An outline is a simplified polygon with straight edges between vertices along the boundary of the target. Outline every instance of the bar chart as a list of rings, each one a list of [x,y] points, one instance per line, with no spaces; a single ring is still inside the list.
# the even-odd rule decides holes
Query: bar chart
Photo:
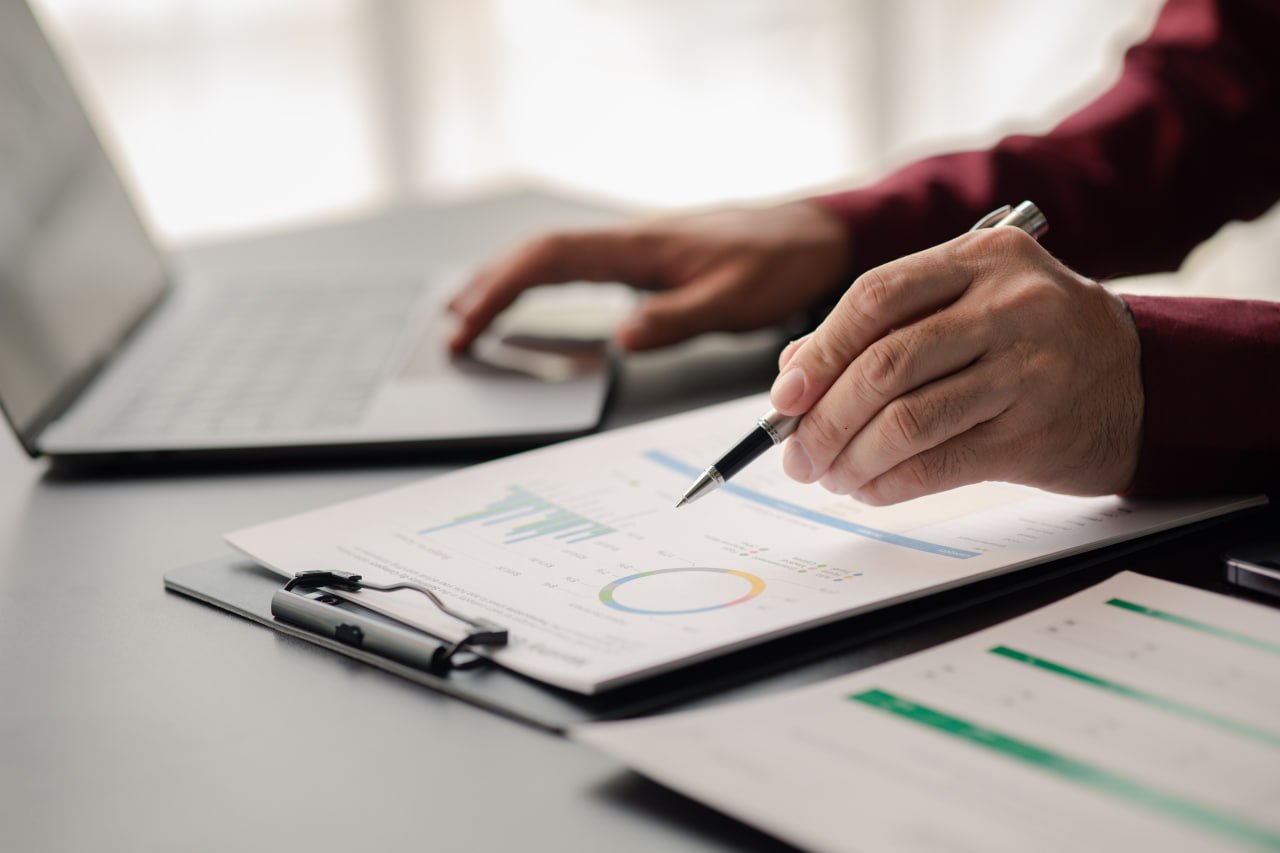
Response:
[[[444,530],[472,524],[501,529],[504,545],[510,545],[546,537],[561,540],[566,544],[575,544],[616,532],[613,527],[583,516],[548,500],[518,485],[510,485],[503,497],[490,503],[478,510],[462,514],[445,523],[417,530],[418,536],[425,536]]]

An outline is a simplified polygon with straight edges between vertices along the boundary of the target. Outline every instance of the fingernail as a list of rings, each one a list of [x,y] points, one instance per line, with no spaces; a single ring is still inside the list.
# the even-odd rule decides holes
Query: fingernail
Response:
[[[793,407],[801,401],[805,393],[806,381],[803,369],[795,368],[782,373],[775,381],[770,392],[771,401],[774,407],[780,410],[785,410]]]
[[[812,481],[812,463],[809,456],[801,444],[794,437],[787,442],[783,460],[783,469],[791,478],[801,482],[807,483]]]

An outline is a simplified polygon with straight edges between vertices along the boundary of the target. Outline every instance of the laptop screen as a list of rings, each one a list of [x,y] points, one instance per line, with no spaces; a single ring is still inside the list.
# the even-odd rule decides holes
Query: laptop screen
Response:
[[[21,2],[0,2],[0,404],[29,451],[36,433],[159,297],[165,286],[164,264],[96,137],[66,77],[30,10]]]

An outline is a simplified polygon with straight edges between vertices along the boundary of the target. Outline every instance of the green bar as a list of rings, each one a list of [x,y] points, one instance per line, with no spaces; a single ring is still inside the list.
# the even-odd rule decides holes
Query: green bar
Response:
[[[545,505],[549,508],[554,507],[526,490],[518,486],[508,486],[508,497],[492,503],[480,510],[461,515],[448,522],[419,530],[418,535],[425,535],[472,522],[505,514],[515,510],[532,506]]]
[[[520,487],[510,486],[507,497],[490,504],[483,509],[456,517],[453,523],[458,524],[502,514],[523,507],[545,502]]]
[[[531,529],[539,533],[544,535],[568,528],[579,527],[591,523],[586,519],[572,514],[563,520],[559,521],[555,521],[549,520],[541,525]]]
[[[508,535],[515,535],[530,531],[544,531],[556,529],[567,521],[576,520],[581,520],[580,517],[558,508],[555,512],[538,521],[528,523],[515,527],[508,531]]]
[[[1101,678],[1004,646],[998,646],[989,650],[991,653],[1082,682],[1114,694],[1135,700],[1144,704],[1174,713],[1190,719],[1211,724],[1227,731],[1254,739],[1273,747],[1280,747],[1280,735],[1254,726],[1186,705],[1177,701]]]
[[[566,544],[576,544],[600,536],[609,534],[615,532],[615,529],[602,525],[596,524],[587,531],[571,532],[567,532],[562,534],[556,538],[565,540]]]
[[[1280,851],[1280,835],[1242,819],[1149,787],[1142,783],[1055,753],[1030,743],[943,713],[879,689],[873,689],[847,697],[852,700],[953,736],[959,739],[1101,792],[1174,817],[1216,833],[1255,844],[1265,849]]]
[[[1113,598],[1106,602],[1109,605],[1191,629],[1214,636],[1231,640],[1250,647],[1280,655],[1280,644],[1243,634],[1178,615],[1140,605],[1118,598]]]

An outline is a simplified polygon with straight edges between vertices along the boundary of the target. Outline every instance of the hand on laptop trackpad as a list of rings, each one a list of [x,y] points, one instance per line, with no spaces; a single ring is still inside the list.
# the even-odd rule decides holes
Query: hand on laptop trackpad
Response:
[[[575,284],[533,289],[523,294],[472,346],[467,355],[449,357],[436,334],[421,342],[404,366],[401,376],[406,379],[427,378],[446,370],[472,375],[522,374],[552,384],[602,372],[605,366],[607,342],[617,324],[635,307],[635,293],[622,285]]]
[[[541,338],[525,335],[485,335],[473,342],[469,355],[454,357],[454,366],[467,371],[469,361],[471,369],[480,368],[490,372],[494,369],[517,372],[547,382],[564,382],[574,378],[599,372],[605,365],[605,343]]]

